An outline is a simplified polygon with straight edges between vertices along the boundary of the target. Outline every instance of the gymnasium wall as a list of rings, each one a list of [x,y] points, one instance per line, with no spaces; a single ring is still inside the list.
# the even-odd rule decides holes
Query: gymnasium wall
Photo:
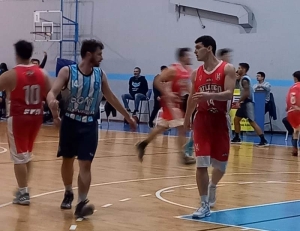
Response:
[[[229,0],[227,1],[243,4],[250,8],[255,16],[255,26],[252,30],[247,32],[237,25],[222,22],[222,17],[219,21],[203,18],[202,21],[206,28],[202,29],[198,16],[182,15],[178,22],[174,4],[170,4],[168,0],[128,0],[121,6],[119,0],[103,0],[95,2],[95,9],[98,9],[98,13],[94,15],[94,22],[93,35],[101,39],[106,45],[102,66],[106,72],[111,74],[111,85],[119,96],[128,89],[128,75],[122,75],[132,73],[134,66],[141,66],[143,74],[154,75],[159,71],[159,67],[164,64],[171,64],[174,60],[175,48],[187,46],[193,48],[195,38],[207,34],[211,35],[216,39],[218,48],[230,47],[234,49],[233,62],[236,67],[239,62],[248,62],[250,66],[249,74],[255,79],[257,71],[264,71],[267,75],[266,80],[271,83],[277,106],[278,119],[275,123],[275,130],[284,130],[281,120],[285,115],[285,96],[288,88],[292,83],[292,73],[299,69],[300,58],[298,50],[299,45],[299,32],[298,0],[281,1],[267,0]],[[201,64],[194,59],[194,68]],[[121,85],[125,88],[114,88]]]
[[[142,67],[142,74],[146,75],[151,87],[153,75],[157,74],[161,65],[167,65],[174,62],[175,49],[179,47],[193,47],[195,38],[207,34],[211,35],[216,39],[218,48],[228,47],[234,49],[233,62],[236,66],[240,62],[248,62],[250,66],[249,74],[255,79],[256,71],[264,71],[267,75],[266,80],[271,83],[277,106],[278,119],[275,123],[275,130],[284,130],[281,120],[285,115],[285,95],[292,82],[291,74],[298,69],[300,58],[297,51],[299,34],[298,0],[279,1],[269,0],[225,0],[231,2],[243,4],[252,10],[255,16],[255,25],[253,29],[247,32],[240,26],[226,22],[234,22],[234,20],[215,16],[213,21],[206,13],[201,14],[206,29],[202,29],[199,19],[194,12],[187,11],[187,15],[182,15],[178,21],[174,5],[170,4],[168,0],[128,0],[124,1],[116,0],[82,0],[80,4],[79,18],[80,22],[80,40],[87,38],[97,38],[102,40],[105,45],[104,60],[101,66],[108,74],[113,91],[120,97],[122,93],[128,92],[128,80],[135,66]],[[0,14],[1,40],[0,61],[7,63],[10,68],[14,65],[14,54],[12,44],[19,39],[33,40],[29,32],[33,30],[33,10],[60,10],[60,0],[50,0],[6,1],[0,1]],[[34,43],[35,47],[34,57],[42,59],[43,51],[47,51],[49,56],[46,69],[53,73],[55,66],[55,61],[59,54],[58,43]],[[74,1],[64,1],[66,5],[66,13],[69,18],[73,15]],[[68,50],[64,50],[64,57],[69,59],[72,48],[66,46]],[[201,64],[194,59],[193,65],[194,69]],[[73,30],[69,30],[70,35]]]

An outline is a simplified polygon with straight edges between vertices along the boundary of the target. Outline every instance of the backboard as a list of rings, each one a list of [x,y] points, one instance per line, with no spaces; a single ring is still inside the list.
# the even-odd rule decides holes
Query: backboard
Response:
[[[34,37],[34,41],[39,42],[58,42],[62,41],[62,11],[53,11],[47,10],[45,11],[34,11],[34,29],[32,33]]]

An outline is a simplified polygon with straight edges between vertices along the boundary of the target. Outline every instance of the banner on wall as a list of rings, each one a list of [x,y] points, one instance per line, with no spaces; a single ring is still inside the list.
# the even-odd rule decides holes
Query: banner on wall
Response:
[[[231,129],[234,130],[234,119],[237,109],[235,106],[235,102],[237,102],[240,98],[240,89],[235,89],[234,92],[233,97],[233,101],[232,106],[230,111],[231,123]],[[250,124],[247,119],[242,119],[240,123],[241,127],[241,131],[247,132],[251,132],[254,131],[254,130]]]

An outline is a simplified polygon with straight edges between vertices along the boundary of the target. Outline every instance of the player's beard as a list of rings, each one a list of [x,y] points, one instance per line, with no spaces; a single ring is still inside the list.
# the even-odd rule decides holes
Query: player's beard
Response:
[[[99,65],[100,63],[96,61],[96,60],[93,56],[90,61],[94,68],[95,67],[99,67]]]

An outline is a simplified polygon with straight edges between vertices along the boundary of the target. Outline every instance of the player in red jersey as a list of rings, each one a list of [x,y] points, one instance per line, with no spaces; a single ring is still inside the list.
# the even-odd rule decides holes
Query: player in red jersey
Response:
[[[300,128],[300,71],[296,71],[293,75],[295,84],[289,89],[286,99],[286,103],[287,107],[286,106],[287,115],[287,119],[291,126],[293,127],[294,131],[292,141],[293,149],[293,153],[292,151],[293,156],[298,156],[298,140]]]
[[[139,158],[141,162],[145,153],[145,149],[147,146],[157,135],[162,133],[169,128],[178,128],[178,140],[177,142],[179,150],[185,164],[192,164],[196,162],[194,157],[185,155],[184,150],[184,145],[186,140],[185,133],[183,128],[184,114],[185,113],[187,96],[189,93],[191,84],[190,77],[191,73],[190,64],[191,66],[190,53],[189,55],[190,49],[188,48],[180,48],[177,52],[178,63],[173,64],[154,79],[154,85],[162,94],[161,100],[161,104],[163,111],[161,115],[158,119],[157,126],[149,134],[147,138],[143,141],[137,144],[137,149],[139,153]]]
[[[11,157],[14,164],[14,169],[19,189],[16,193],[13,203],[17,204],[26,205],[30,205],[30,198],[28,188],[28,181],[30,170],[30,164],[32,157],[33,144],[37,135],[43,119],[43,104],[42,102],[50,89],[50,83],[47,74],[41,69],[38,66],[31,64],[30,60],[33,50],[32,44],[26,41],[22,40],[14,45],[15,49],[17,65],[16,67],[0,76],[0,91],[6,90],[7,94],[7,98],[10,102],[9,113],[7,124],[8,129],[7,134]]]
[[[193,213],[193,218],[203,218],[210,215],[210,206],[214,206],[216,199],[216,186],[225,173],[227,163],[229,154],[230,144],[229,132],[230,126],[230,120],[227,112],[230,108],[236,79],[235,76],[235,70],[232,65],[220,60],[215,57],[216,47],[216,41],[210,36],[201,36],[196,41],[195,52],[198,61],[203,61],[204,65],[200,66],[192,75],[192,89],[188,100],[188,104],[184,124],[185,128],[189,127],[192,113],[197,105],[197,112],[194,120],[193,127],[197,168],[196,177],[197,184],[201,200],[201,206],[197,211]],[[207,169],[211,164],[213,168],[212,177],[210,182]]]

